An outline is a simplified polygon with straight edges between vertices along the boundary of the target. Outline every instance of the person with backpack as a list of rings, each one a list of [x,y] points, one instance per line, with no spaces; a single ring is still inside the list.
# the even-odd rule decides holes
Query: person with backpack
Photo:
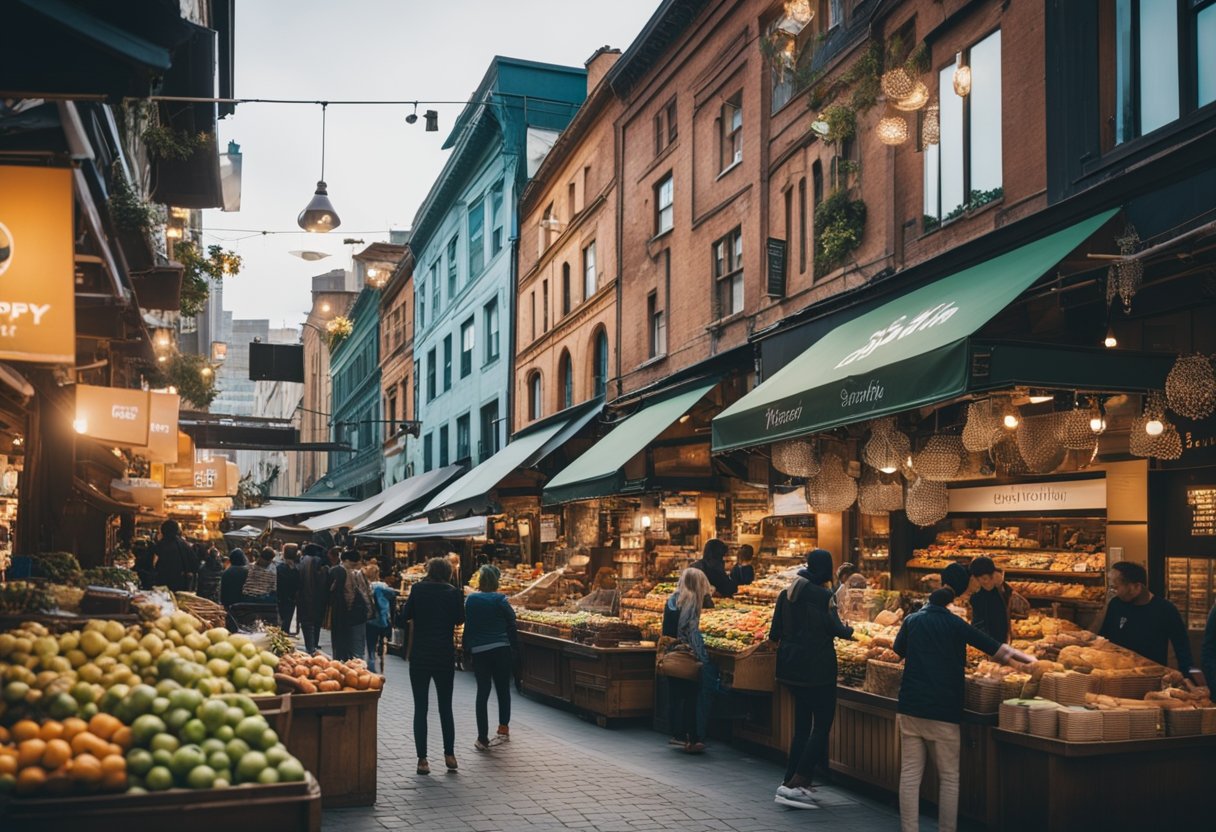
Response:
[[[381,578],[380,565],[373,560],[364,565],[364,573],[371,589],[374,604],[373,617],[366,625],[366,640],[368,669],[373,673],[377,671],[384,643],[390,635],[391,621],[391,614],[398,591],[388,586]]]
[[[366,641],[366,624],[372,618],[373,602],[369,584],[361,569],[361,554],[356,549],[348,549],[342,552],[340,565],[330,570],[329,601],[331,612],[331,634],[334,658],[341,661],[357,658],[362,655]]]
[[[837,613],[835,596],[830,588],[834,567],[831,553],[823,549],[813,549],[807,556],[807,566],[799,571],[794,583],[778,596],[768,640],[777,644],[776,677],[790,688],[794,702],[794,726],[784,780],[777,790],[774,802],[794,808],[817,809],[817,798],[812,787],[812,777],[817,767],[827,768],[829,736],[835,715],[837,676],[837,663],[834,638],[852,639],[854,629],[842,623]]]
[[[174,520],[170,519],[163,522],[161,526],[162,539],[157,543],[154,550],[155,560],[155,585],[164,586],[173,591],[187,591],[190,586],[190,576],[193,572],[193,553],[190,547],[182,538],[179,524]]]

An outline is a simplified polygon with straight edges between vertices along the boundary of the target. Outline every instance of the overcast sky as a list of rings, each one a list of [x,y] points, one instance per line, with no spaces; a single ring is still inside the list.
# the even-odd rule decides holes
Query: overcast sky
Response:
[[[235,96],[253,98],[415,100],[467,100],[496,54],[579,67],[601,45],[626,49],[658,5],[658,0],[440,0],[347,0],[341,3],[317,0],[237,2]],[[440,132],[426,133],[421,116],[414,126],[404,122],[409,106],[329,106],[325,178],[342,227],[328,234],[260,234],[297,229],[296,216],[311,197],[320,173],[321,107],[306,105],[243,104],[219,125],[220,148],[232,139],[240,144],[243,157],[243,202],[239,213],[205,212],[205,244],[222,243],[244,257],[243,271],[224,283],[225,306],[239,318],[269,318],[272,326],[297,324],[309,306],[309,276],[348,265],[351,248],[342,239],[385,240],[389,229],[406,229],[448,155],[439,149],[461,107],[438,105]],[[307,263],[287,253],[300,248],[328,252],[329,258]]]

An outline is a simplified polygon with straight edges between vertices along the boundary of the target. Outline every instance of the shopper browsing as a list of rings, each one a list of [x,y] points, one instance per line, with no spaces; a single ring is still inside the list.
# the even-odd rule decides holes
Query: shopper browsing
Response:
[[[251,603],[274,603],[276,599],[277,575],[276,569],[273,563],[275,553],[272,548],[266,547],[261,550],[256,561],[250,565],[247,579],[242,590],[242,600]]]
[[[357,550],[349,549],[342,553],[340,566],[330,569],[329,604],[331,612],[331,633],[334,657],[339,660],[353,659],[362,655],[366,641],[366,624],[372,615],[373,603],[370,587],[361,569],[361,555]]]
[[[737,587],[752,584],[755,579],[755,570],[752,562],[754,558],[754,548],[748,544],[742,544],[736,552],[736,562],[730,573],[729,577]]]
[[[276,589],[280,626],[285,632],[293,633],[291,626],[296,610],[300,583],[299,560],[300,562],[299,545],[289,542],[283,547],[282,559],[276,566]]]
[[[303,547],[303,556],[298,567],[299,586],[297,594],[297,604],[299,628],[303,638],[306,652],[312,654],[318,647],[321,626],[325,618],[328,600],[328,578],[329,566],[324,549],[316,543],[309,543]]]
[[[210,547],[199,571],[197,591],[200,597],[219,603],[220,599],[220,585],[224,567],[220,560],[218,550],[214,547]]]
[[[465,613],[461,592],[451,585],[451,565],[445,558],[435,557],[426,562],[426,578],[413,586],[400,615],[410,626],[409,648],[407,655],[411,687],[414,701],[413,729],[417,758],[417,773],[424,775],[430,772],[427,756],[428,735],[427,726],[430,685],[434,683],[441,727],[446,767],[452,771],[457,770],[457,761],[454,755],[455,729],[452,701],[455,669],[454,631],[457,625],[464,623]]]
[[[373,618],[367,622],[366,633],[367,659],[369,670],[376,673],[378,668],[383,669],[380,663],[383,646],[389,635],[391,624],[391,612],[398,592],[380,579],[380,565],[373,560],[365,565],[364,572],[371,588],[374,605]]]
[[[841,623],[830,586],[833,569],[833,556],[824,549],[814,549],[807,555],[807,567],[800,570],[793,584],[778,596],[768,639],[777,644],[776,678],[790,687],[794,702],[794,727],[784,780],[777,790],[775,802],[795,808],[818,809],[812,787],[812,778],[816,767],[828,765],[828,740],[835,714],[837,663],[834,638],[852,639],[853,629]]]
[[[181,538],[180,527],[176,521],[170,519],[163,522],[161,526],[162,539],[157,543],[154,550],[155,560],[155,585],[164,586],[173,591],[186,591],[190,584],[190,575],[194,572],[193,553],[190,546]]]
[[[972,612],[971,622],[974,627],[999,641],[1008,641],[1010,618],[1008,604],[1009,593],[1003,582],[1003,574],[997,569],[993,560],[985,555],[974,559],[970,565],[970,576],[976,580],[978,586],[971,594],[969,599]]]
[[[484,752],[494,745],[508,742],[511,705],[511,687],[514,665],[513,650],[517,642],[516,616],[505,595],[499,592],[499,570],[490,564],[479,568],[477,576],[479,590],[467,596],[465,612],[464,649],[471,653],[477,688],[475,707],[478,732],[475,749]],[[496,735],[492,741],[488,735],[488,703],[491,683],[497,696],[499,720]]]
[[[685,752],[693,754],[703,753],[705,749],[704,736],[701,730],[698,709],[710,662],[699,624],[704,601],[710,590],[710,584],[705,572],[700,569],[690,566],[681,573],[676,590],[665,603],[662,629],[663,635],[686,644],[701,663],[701,677],[693,680],[667,677],[669,696],[669,718],[674,736]]]
[[[906,659],[897,708],[902,752],[899,797],[902,832],[916,832],[919,828],[919,796],[927,743],[934,756],[939,782],[938,827],[941,832],[954,832],[957,822],[960,739],[960,724],[964,703],[964,677],[967,645],[972,645],[1002,663],[1034,663],[1034,659],[983,633],[946,609],[956,596],[967,589],[970,577],[965,567],[953,563],[942,572],[943,587],[931,593],[928,604],[905,619],[893,645],[894,651]]]
[[[1160,665],[1168,666],[1168,647],[1172,643],[1180,670],[1198,684],[1205,684],[1204,675],[1194,662],[1186,628],[1178,609],[1168,600],[1150,592],[1147,585],[1147,572],[1141,564],[1123,561],[1113,564],[1109,573],[1111,590],[1115,594],[1108,602],[1099,633],[1113,643],[1126,648]]]
[[[229,555],[229,565],[221,575],[220,588],[220,602],[226,608],[240,602],[249,571],[248,562],[244,553],[240,548],[232,549]]]
[[[726,598],[733,597],[737,590],[737,585],[726,572],[724,562],[728,549],[725,543],[717,538],[708,540],[703,550],[702,558],[690,564],[689,568],[693,568],[701,570],[719,596]]]

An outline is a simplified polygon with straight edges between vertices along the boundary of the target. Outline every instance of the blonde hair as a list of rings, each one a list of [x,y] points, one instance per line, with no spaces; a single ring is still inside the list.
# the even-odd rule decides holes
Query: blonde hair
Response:
[[[687,608],[691,607],[694,620],[698,620],[705,596],[709,594],[711,589],[708,579],[703,571],[697,568],[690,567],[683,570],[678,580],[676,599],[676,605],[682,612]]]
[[[381,576],[379,564],[377,562],[373,561],[364,565],[363,571],[369,581],[378,581]]]

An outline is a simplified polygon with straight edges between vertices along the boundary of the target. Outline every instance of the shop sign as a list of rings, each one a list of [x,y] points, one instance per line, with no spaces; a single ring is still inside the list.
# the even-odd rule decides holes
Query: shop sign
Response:
[[[176,463],[179,458],[178,420],[180,407],[180,398],[177,394],[151,392],[149,438],[147,452],[148,459],[155,462]]]
[[[954,513],[983,513],[1082,510],[1105,509],[1107,504],[1106,481],[1102,477],[1083,480],[1031,483],[1015,483],[1003,485],[950,489],[949,494],[949,512]]]
[[[223,457],[202,461],[195,461],[193,468],[193,479],[190,491],[198,495],[207,496],[224,496],[227,492],[227,469],[228,461]]]
[[[663,506],[663,511],[666,519],[671,520],[675,519],[684,520],[697,519],[699,516],[696,503],[684,504],[665,504]]]
[[[150,395],[147,391],[135,389],[103,387],[77,384],[75,388],[76,404],[76,414],[74,425],[76,432],[98,440],[124,446],[142,448],[148,445],[149,437]]]
[[[75,308],[72,174],[70,169],[21,166],[0,166],[0,359],[47,363],[71,363],[75,361]]]
[[[812,513],[806,501],[804,491],[799,488],[784,494],[774,492],[773,499],[773,516],[803,515]]]
[[[552,543],[557,541],[557,526],[556,519],[551,517],[542,517],[540,521],[540,543]]]
[[[1186,500],[1191,512],[1190,535],[1194,537],[1205,537],[1216,536],[1216,486],[1199,486],[1186,488]]]

